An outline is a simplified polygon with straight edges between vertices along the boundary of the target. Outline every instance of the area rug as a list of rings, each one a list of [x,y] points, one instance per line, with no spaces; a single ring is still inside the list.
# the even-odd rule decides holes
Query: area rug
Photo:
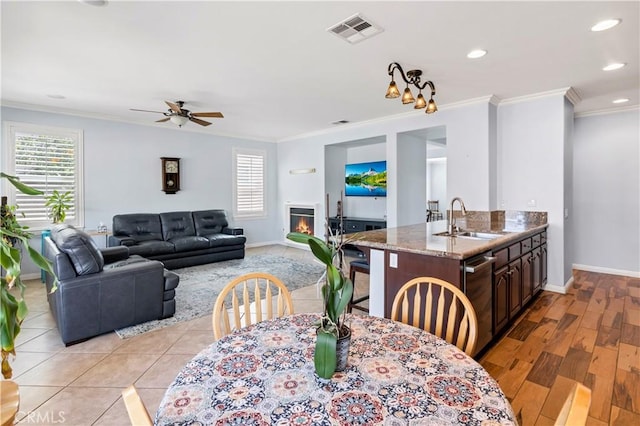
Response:
[[[290,291],[315,284],[322,275],[324,268],[321,264],[308,261],[286,258],[270,255],[252,255],[243,259],[232,260],[178,269],[173,271],[181,277],[176,292],[176,311],[173,317],[162,320],[155,320],[124,328],[115,330],[119,337],[125,339],[142,333],[176,324],[185,321],[211,314],[216,297],[225,285],[238,276],[253,272],[267,272],[282,280]]]

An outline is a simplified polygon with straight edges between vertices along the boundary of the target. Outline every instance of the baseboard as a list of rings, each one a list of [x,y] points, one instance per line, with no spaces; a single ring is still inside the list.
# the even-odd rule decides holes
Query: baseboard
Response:
[[[253,248],[271,245],[282,245],[282,242],[280,241],[266,241],[268,242],[263,242],[248,244],[245,245],[246,248]]]
[[[574,269],[586,271],[591,272],[601,273],[615,275],[631,277],[636,278],[640,278],[640,271],[633,271],[616,269],[594,266],[578,264],[573,264],[572,267]]]
[[[30,280],[41,279],[41,274],[39,273],[30,273],[26,274],[22,274],[21,277],[22,280]]]
[[[568,290],[573,283],[574,279],[571,276],[564,285],[564,286],[548,284],[545,285],[543,289],[547,291],[553,292],[561,294],[566,294]]]

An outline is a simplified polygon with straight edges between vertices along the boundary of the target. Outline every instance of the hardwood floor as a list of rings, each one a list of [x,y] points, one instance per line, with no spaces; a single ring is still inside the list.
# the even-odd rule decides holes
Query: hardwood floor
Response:
[[[640,425],[640,279],[575,270],[573,286],[566,295],[544,292],[539,297],[495,346],[479,361],[498,382],[509,399],[521,425],[552,425],[574,383],[583,383],[592,390],[592,399],[587,425]]]

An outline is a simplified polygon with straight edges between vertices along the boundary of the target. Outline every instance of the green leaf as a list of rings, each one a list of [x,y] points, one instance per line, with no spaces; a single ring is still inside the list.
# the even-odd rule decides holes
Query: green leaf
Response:
[[[316,373],[321,377],[325,379],[330,379],[333,375],[335,371],[337,361],[336,352],[337,337],[333,334],[318,328],[316,344],[314,355],[314,364]]]
[[[309,239],[308,244],[312,252],[316,258],[326,265],[329,266],[333,264],[333,253],[331,249],[327,246],[325,242],[315,237]]]
[[[39,195],[43,194],[43,192],[24,184],[19,181],[19,178],[0,172],[0,176],[5,178],[17,189],[21,192],[28,195]]]
[[[341,296],[336,313],[338,317],[343,313],[346,307],[350,301],[354,290],[353,285],[350,279],[344,278],[344,283],[342,287]]]

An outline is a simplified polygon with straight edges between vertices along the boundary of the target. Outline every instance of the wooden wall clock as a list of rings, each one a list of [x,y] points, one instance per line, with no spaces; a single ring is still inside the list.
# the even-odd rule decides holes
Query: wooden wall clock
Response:
[[[162,167],[162,190],[167,194],[174,194],[180,190],[180,158],[165,157],[161,157]]]

